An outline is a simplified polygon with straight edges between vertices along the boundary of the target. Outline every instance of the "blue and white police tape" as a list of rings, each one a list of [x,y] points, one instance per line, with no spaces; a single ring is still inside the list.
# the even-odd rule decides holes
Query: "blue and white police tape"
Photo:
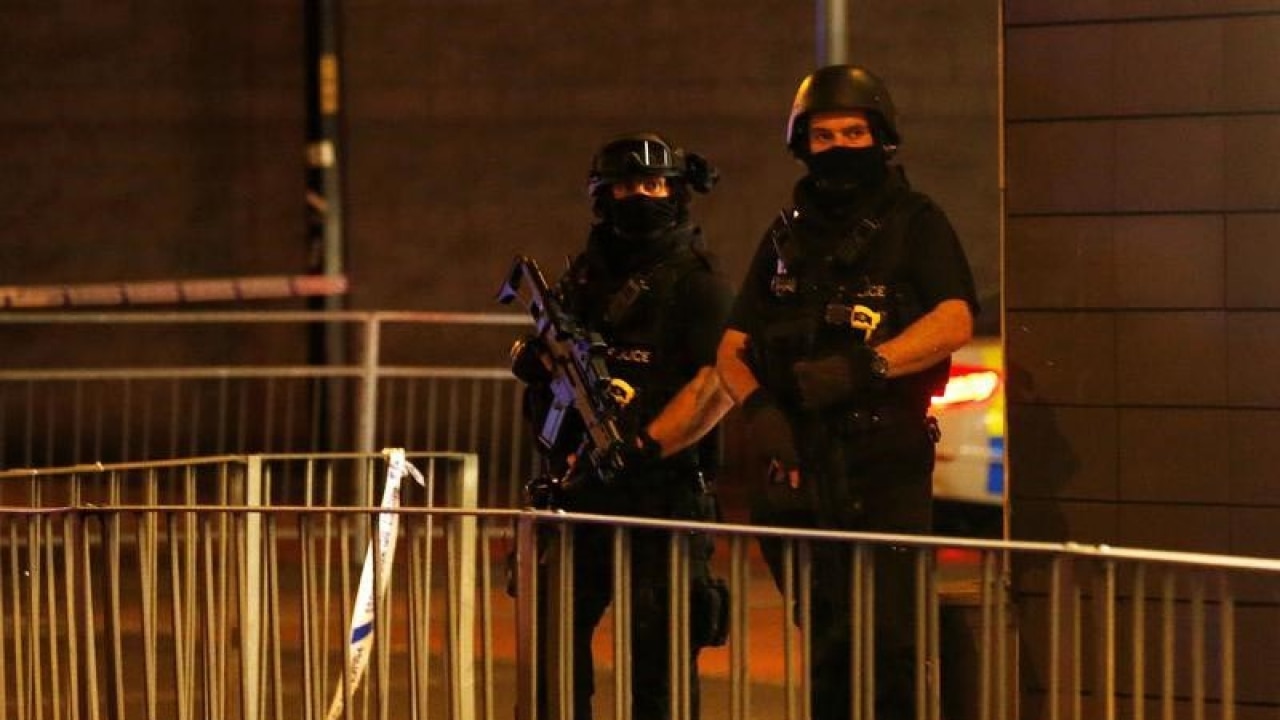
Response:
[[[346,671],[347,682],[337,685],[327,716],[327,720],[337,720],[341,717],[348,693],[355,695],[367,666],[372,644],[375,612],[375,602],[379,603],[385,598],[391,577],[392,563],[396,547],[399,524],[399,513],[380,513],[378,520],[378,534],[379,574],[375,599],[373,578],[374,570],[374,548],[372,540],[366,553],[351,621],[349,639],[349,661]],[[420,485],[427,485],[422,473],[406,460],[404,449],[393,448],[382,451],[389,459],[381,505],[383,509],[400,508],[400,482],[407,471]]]

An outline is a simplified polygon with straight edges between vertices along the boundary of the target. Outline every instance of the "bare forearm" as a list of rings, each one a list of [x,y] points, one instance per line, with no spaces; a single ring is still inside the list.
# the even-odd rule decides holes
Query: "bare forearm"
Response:
[[[727,329],[717,350],[717,370],[722,384],[735,403],[740,404],[761,385],[744,359],[748,336],[740,331]]]
[[[708,366],[700,369],[696,376],[679,391],[647,428],[649,435],[662,447],[662,456],[667,457],[693,445],[708,433],[723,417],[733,405],[733,401],[722,387],[715,368]]]
[[[877,346],[876,350],[888,361],[889,377],[897,377],[922,371],[944,359],[972,339],[973,320],[969,305],[961,300],[947,300],[919,319],[899,335]]]

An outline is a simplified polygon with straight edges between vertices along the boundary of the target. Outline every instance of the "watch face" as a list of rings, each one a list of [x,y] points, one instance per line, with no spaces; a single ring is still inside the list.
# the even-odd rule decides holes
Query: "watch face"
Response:
[[[887,361],[884,357],[873,351],[873,356],[871,360],[870,367],[872,374],[878,378],[886,378],[888,373],[888,365]]]

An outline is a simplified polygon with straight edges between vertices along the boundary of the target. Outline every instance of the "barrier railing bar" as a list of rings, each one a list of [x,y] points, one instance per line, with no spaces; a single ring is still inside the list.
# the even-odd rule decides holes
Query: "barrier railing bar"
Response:
[[[802,541],[795,539],[784,539],[782,543],[781,551],[782,565],[782,605],[778,621],[782,626],[781,642],[785,699],[784,706],[784,720],[797,720],[798,689],[795,687],[796,663],[794,656],[795,632],[792,618],[797,604],[796,594],[795,545]],[[804,633],[809,609],[806,603],[800,601],[800,622]]]
[[[996,647],[994,652],[997,708],[997,719],[1007,720],[1013,710],[1010,705],[1009,699],[1011,694],[1012,676],[1010,652],[1010,628],[1012,620],[1009,615],[1009,597],[1010,591],[1007,555],[990,552],[985,552],[993,567],[993,575],[995,611],[995,629]]]
[[[495,684],[494,661],[492,650],[493,644],[493,607],[491,602],[479,602],[481,646],[485,651],[481,659],[481,692],[480,697],[481,707],[480,720],[494,720],[496,711],[494,693]],[[480,562],[480,598],[491,598],[493,589],[491,563]],[[486,519],[480,518],[481,523],[478,532],[479,542],[484,543],[482,547],[487,553],[490,534]]]
[[[1103,717],[1107,720],[1116,720],[1116,684],[1117,670],[1115,662],[1116,656],[1116,603],[1117,599],[1116,582],[1116,562],[1109,559],[1103,562],[1101,584],[1098,601],[1103,619],[1101,626],[1101,660],[1100,664],[1101,680],[1099,691],[1103,705]]]
[[[750,571],[746,562],[747,554],[746,539],[740,536],[733,536],[730,540],[730,592],[731,624],[729,642],[731,677],[730,720],[744,720],[750,716],[749,673],[749,631],[747,593],[750,581]]]
[[[633,643],[632,630],[631,578],[629,561],[631,534],[621,528],[613,530],[611,548],[613,564],[612,591],[615,604],[613,610],[614,641],[612,647],[614,668],[613,689],[614,716],[620,720],[631,720],[631,689],[629,665]]]
[[[796,563],[794,571],[796,580],[799,584],[799,602],[803,609],[801,617],[801,631],[798,638],[800,665],[795,668],[798,672],[799,713],[798,718],[802,719],[813,717],[812,700],[810,690],[812,681],[809,669],[813,667],[814,649],[815,645],[813,641],[814,625],[813,611],[814,605],[812,580],[813,564],[812,553],[813,545],[807,541],[801,541],[796,547],[795,557]]]
[[[1221,706],[1223,710],[1223,720],[1234,720],[1236,714],[1235,657],[1236,626],[1235,619],[1235,604],[1228,580],[1221,572],[1218,576],[1219,584],[1220,616],[1221,635],[1220,666],[1222,687],[1221,696]]]
[[[715,534],[739,534],[754,537],[773,537],[820,541],[849,541],[920,548],[944,548],[1052,554],[1077,559],[1110,559],[1120,561],[1142,561],[1186,567],[1280,573],[1280,560],[1253,556],[1239,556],[1177,551],[1150,550],[1109,545],[1088,545],[1074,542],[1058,543],[1029,541],[985,540],[946,536],[819,530],[726,523],[660,520],[640,517],[508,508],[422,508],[402,507],[385,511],[408,514],[491,515],[515,518],[528,515],[536,522],[560,523],[566,521],[666,530],[674,529]],[[266,513],[280,511],[305,512],[368,513],[367,508],[282,505],[259,507],[232,505],[221,506],[168,504],[146,505],[94,506],[99,510],[162,511],[261,512]],[[193,461],[167,460],[142,463],[90,464],[49,469],[0,470],[0,479],[42,477],[90,471],[139,469],[150,466],[183,466]],[[343,459],[367,457],[366,453],[338,452],[334,453],[288,453],[259,455],[265,460]],[[74,505],[54,508],[4,507],[5,513],[36,514],[74,510]],[[246,455],[197,457],[197,464],[213,464],[219,459],[245,461]],[[428,456],[440,459],[465,459],[469,453],[447,451],[433,452]]]
[[[0,325],[11,324],[103,324],[223,323],[244,324],[272,323],[279,324],[311,323],[320,321],[356,323],[375,321],[383,323],[420,323],[460,325],[527,326],[531,321],[527,315],[514,313],[484,313],[409,311],[274,311],[103,312],[73,312],[23,311],[7,312],[0,316]]]
[[[243,532],[237,534],[241,548],[238,557],[244,558],[240,584],[241,630],[240,644],[243,649],[244,670],[241,676],[244,720],[257,720],[260,716],[260,695],[262,691],[260,673],[261,634],[264,617],[262,605],[263,591],[263,571],[260,550],[262,546],[262,516],[255,512],[248,512],[243,517]],[[243,488],[245,505],[255,509],[263,506],[264,492],[263,464],[261,455],[251,455],[247,461],[247,471]]]
[[[668,682],[673,719],[690,720],[689,656],[687,644],[688,637],[688,550],[687,535],[680,533],[673,533],[668,536],[667,591],[668,623],[666,627],[668,656]]]
[[[1072,711],[1071,716],[1074,720],[1083,720],[1082,696],[1083,692],[1083,601],[1078,574],[1077,564],[1073,561],[1068,563],[1070,574],[1068,582],[1070,629],[1071,636],[1070,693]]]
[[[1131,667],[1131,676],[1133,703],[1132,711],[1134,720],[1144,720],[1146,697],[1145,675],[1146,659],[1145,649],[1146,595],[1146,567],[1138,564],[1134,569],[1132,584],[1132,627],[1130,640],[1133,657]]]
[[[1191,717],[1195,720],[1204,720],[1206,700],[1205,674],[1206,662],[1205,592],[1203,578],[1197,575],[1190,578],[1191,588],[1190,600],[1191,628]]]
[[[871,704],[867,700],[868,691],[867,678],[863,670],[868,664],[867,640],[871,630],[865,619],[862,623],[854,622],[852,626],[850,651],[851,655],[851,708],[853,720],[861,720],[870,712]],[[850,585],[851,599],[850,608],[854,618],[865,618],[868,599],[866,585],[868,577],[868,561],[869,549],[864,546],[858,546],[853,549],[853,558],[850,570]]]
[[[1069,559],[1083,559],[1081,568],[1076,568],[1071,592],[1076,593],[1072,607],[1078,612],[1071,622],[1080,623],[1082,605],[1079,595],[1081,589],[1089,592],[1095,601],[1102,601],[1098,608],[1103,614],[1083,619],[1090,620],[1095,628],[1101,627],[1100,643],[1092,649],[1099,653],[1096,661],[1091,660],[1087,663],[1092,669],[1102,668],[1101,682],[1093,692],[1087,692],[1077,683],[1075,688],[1077,704],[1082,693],[1086,699],[1092,698],[1100,714],[1107,710],[1104,705],[1110,697],[1119,698],[1115,686],[1115,676],[1108,678],[1105,673],[1112,672],[1116,658],[1116,618],[1111,614],[1121,609],[1125,600],[1117,590],[1122,583],[1117,581],[1130,579],[1121,572],[1119,556],[1123,549],[1107,547],[1106,552],[1089,557],[1062,554]],[[1236,689],[1234,675],[1235,663],[1232,657],[1234,653],[1235,611],[1230,588],[1226,583],[1225,574],[1205,576],[1215,578],[1219,583],[1217,595],[1221,602],[1219,609],[1219,625],[1222,635],[1221,655],[1216,659],[1212,650],[1217,640],[1205,627],[1216,632],[1218,628],[1212,628],[1212,617],[1206,618],[1205,606],[1212,603],[1213,599],[1206,601],[1204,583],[1192,586],[1193,592],[1199,593],[1198,601],[1193,595],[1192,610],[1193,631],[1192,653],[1183,653],[1193,661],[1192,669],[1196,674],[1191,681],[1200,683],[1202,687],[1192,692],[1192,708],[1200,707],[1200,715],[1204,716],[1210,701],[1218,700],[1205,692],[1204,685],[1214,686],[1216,675],[1221,672],[1222,692],[1220,698],[1223,717],[1233,718]],[[206,513],[234,511],[234,507],[212,507],[189,503],[160,504],[151,501],[155,493],[149,493],[148,504],[140,505],[120,505],[117,498],[108,504],[90,508],[71,505],[51,509],[67,513],[63,518],[64,524],[78,518],[101,517],[118,509],[123,517],[141,518],[141,522],[129,529],[115,528],[116,538],[124,540],[124,553],[117,549],[103,556],[138,572],[132,553],[138,552],[137,560],[142,561],[143,585],[150,592],[159,592],[154,580],[155,568],[148,569],[145,565],[147,557],[153,562],[165,548],[164,543],[178,541],[159,535],[152,514],[161,511],[169,512],[171,521],[178,522],[180,517],[196,510]],[[402,513],[446,516],[445,527],[450,539],[455,529],[461,529],[468,520],[477,521],[481,518],[533,517],[537,520],[567,524],[574,522],[606,522],[615,526],[647,527],[652,526],[669,528],[673,526],[708,530],[714,533],[724,533],[745,530],[762,531],[767,536],[777,529],[714,523],[676,523],[638,519],[625,519],[614,516],[580,516],[540,511],[492,510],[454,508],[403,508]],[[14,513],[12,519],[18,521],[9,525],[11,533],[15,526],[23,528],[28,535],[27,541],[28,553],[33,553],[42,543],[46,554],[58,538],[56,517],[41,517]],[[241,507],[247,516],[239,520],[247,530],[249,518],[256,516],[264,523],[268,533],[274,536],[277,513],[286,511],[305,512],[324,512],[328,514],[368,513],[370,508],[319,508],[311,506],[291,507],[255,507],[246,503]],[[47,555],[28,556],[35,579],[35,586],[45,593],[45,584],[52,581],[50,574],[54,567]],[[261,659],[260,667],[263,671],[256,674],[246,671],[262,689],[268,688],[267,663],[278,663],[280,657],[271,654],[278,642],[268,643],[271,647]],[[41,596],[29,601],[30,611],[20,616],[42,618],[57,610]],[[49,658],[54,648],[37,647],[27,654],[25,667],[40,668]],[[103,676],[113,682],[117,681],[119,672],[125,675],[131,691],[137,693],[137,664],[130,670],[127,662],[118,665],[117,675],[108,674]],[[455,703],[454,698],[471,697],[476,688],[461,680],[450,680],[451,706]],[[995,697],[1000,704],[992,715],[1002,715],[1010,698],[1002,692],[996,692]],[[992,603],[997,608],[1004,603],[1004,590],[993,581],[991,595],[1000,598]],[[464,587],[483,582],[474,576],[459,575],[454,579]],[[243,544],[239,553],[219,554],[223,558],[234,556],[247,557],[253,545]],[[474,571],[475,556],[464,561],[457,567],[460,572]],[[462,656],[465,652],[456,637],[450,639],[450,652]],[[26,689],[28,699],[37,696],[29,694],[37,689],[34,684],[42,681],[28,676]],[[46,675],[39,689],[48,693],[52,684],[60,680]],[[1136,604],[1142,602],[1146,594],[1138,584],[1132,596]],[[258,714],[265,714],[266,695],[259,691]],[[451,615],[450,632],[457,628],[459,622],[466,623],[460,617]],[[952,538],[934,538],[946,546],[955,546],[958,542]],[[1201,559],[1204,555],[1183,553],[1162,553],[1176,559],[1180,556],[1190,555]],[[264,627],[273,634],[279,630],[274,626],[266,627],[272,620],[264,614]],[[75,544],[75,538],[65,534],[61,539],[69,548]],[[18,639],[24,648],[30,648],[30,642],[44,642],[23,637]],[[990,554],[993,580],[998,557],[994,552]],[[760,532],[734,534],[743,543],[748,535],[760,536]],[[267,564],[269,573],[272,561],[269,546],[263,559]],[[110,481],[120,484],[128,479],[111,473]],[[245,467],[233,465],[225,470],[232,472],[245,472]],[[1009,648],[1002,642],[997,642],[997,652],[1006,653]],[[1245,568],[1246,571],[1269,572],[1275,568]],[[1061,698],[1050,692],[1051,707],[1057,704]],[[827,535],[826,531],[810,531],[798,535]],[[147,616],[156,612],[153,608],[144,612],[143,622],[151,622]],[[1143,702],[1143,693],[1134,691],[1135,702]],[[1069,546],[1073,552],[1080,552],[1080,546],[1065,544],[1058,549]],[[1081,656],[1079,642],[1074,655],[1078,663]],[[1004,625],[1003,618],[994,623],[996,631]],[[1193,563],[1185,566],[1194,572],[1201,567]],[[982,541],[998,547],[1005,544],[999,541]],[[118,641],[118,634],[109,634],[101,636]],[[154,631],[143,629],[145,633],[154,641]],[[851,533],[834,533],[839,536],[856,536],[861,534]],[[1082,708],[1078,703],[1075,707],[1077,716],[1081,716]],[[149,683],[156,670],[147,670]],[[68,625],[65,632],[73,635],[76,631]],[[95,663],[88,663],[84,667],[104,667]],[[1214,667],[1211,662],[1220,659],[1220,667]],[[225,679],[238,677],[234,670]],[[27,591],[23,589],[23,601],[27,602]],[[151,471],[148,478],[148,484],[156,473]],[[1140,626],[1133,629],[1135,633],[1143,632]],[[467,669],[450,667],[450,672]],[[1194,657],[1198,647],[1202,657]],[[1052,544],[1036,543],[1048,547],[1056,547]],[[935,713],[931,705],[925,712]],[[788,535],[798,532],[787,528]],[[70,693],[76,692],[77,688],[67,688]],[[384,674],[377,682],[386,682]],[[224,698],[234,698],[235,694],[227,694]],[[136,550],[128,547],[131,542],[136,546]],[[923,554],[922,557],[926,563],[929,555]],[[43,499],[42,495],[35,495],[37,500]],[[58,691],[53,689],[52,694],[58,696]],[[79,572],[74,568],[67,568],[72,572]],[[450,551],[451,562],[455,553]],[[1051,626],[1050,633],[1057,632]],[[229,566],[234,573],[237,568]],[[5,511],[6,518],[11,514]]]

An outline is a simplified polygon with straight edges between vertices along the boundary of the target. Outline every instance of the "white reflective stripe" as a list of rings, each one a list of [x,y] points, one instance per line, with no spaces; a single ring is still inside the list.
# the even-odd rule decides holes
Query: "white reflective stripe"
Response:
[[[374,550],[372,541],[367,550],[351,620],[349,634],[350,658],[346,673],[351,695],[355,695],[367,666],[372,645],[375,602],[373,590]],[[378,521],[378,546],[380,569],[378,584],[377,601],[381,602],[385,597],[388,589],[398,533],[399,513],[380,513]],[[425,479],[421,472],[405,459],[405,451],[401,447],[383,450],[389,460],[381,505],[383,509],[399,508],[400,504],[400,484],[406,471],[421,485],[425,485]],[[326,719],[337,720],[342,716],[346,695],[343,684],[339,681]]]

